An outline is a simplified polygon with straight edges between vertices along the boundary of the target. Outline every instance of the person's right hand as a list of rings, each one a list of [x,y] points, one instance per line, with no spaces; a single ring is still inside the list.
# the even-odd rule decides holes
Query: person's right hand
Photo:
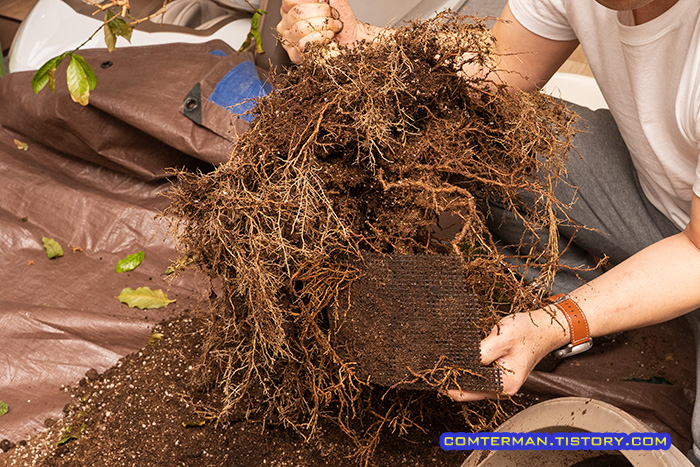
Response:
[[[277,32],[286,51],[293,62],[298,63],[301,58],[301,53],[307,44],[315,41],[328,42],[335,38],[340,45],[347,45],[353,43],[362,38],[363,30],[360,23],[356,20],[354,13],[346,0],[283,0],[281,8],[281,20],[277,26]]]
[[[454,400],[460,402],[479,400],[487,398],[496,398],[515,395],[538,362],[549,353],[570,341],[570,337],[567,332],[566,320],[561,311],[555,311],[555,315],[544,309],[540,309],[529,312],[521,312],[503,318],[500,322],[481,343],[481,365],[489,365],[494,362],[502,371],[503,393],[490,393],[467,391],[462,391],[457,389],[449,390],[448,395]]]

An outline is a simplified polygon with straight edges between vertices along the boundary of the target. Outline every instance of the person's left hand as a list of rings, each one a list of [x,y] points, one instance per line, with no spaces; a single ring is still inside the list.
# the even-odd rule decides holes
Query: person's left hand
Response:
[[[488,365],[494,362],[502,371],[503,392],[499,393],[467,392],[456,389],[448,391],[448,395],[458,402],[480,400],[486,398],[497,398],[501,396],[511,396],[516,393],[539,361],[550,352],[566,344],[569,338],[569,332],[562,315],[557,315],[559,321],[553,319],[549,312],[543,309],[539,309],[532,312],[518,313],[503,318],[500,322],[481,343],[481,360],[483,365]]]

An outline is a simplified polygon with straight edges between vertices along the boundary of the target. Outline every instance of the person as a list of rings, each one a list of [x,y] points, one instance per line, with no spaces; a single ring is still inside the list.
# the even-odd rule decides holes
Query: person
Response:
[[[687,315],[697,342],[700,335],[700,316],[692,312],[700,307],[700,54],[700,3],[695,0],[510,0],[492,31],[500,62],[498,67],[511,72],[498,75],[508,84],[526,91],[536,91],[547,82],[580,43],[593,73],[610,109],[604,114],[579,109],[593,123],[591,132],[583,136],[582,158],[570,157],[567,161],[568,177],[576,192],[563,194],[577,198],[570,217],[578,223],[594,229],[575,235],[572,253],[582,259],[587,255],[609,256],[615,266],[597,273],[583,284],[561,273],[555,280],[552,292],[565,293],[562,303],[505,317],[481,343],[482,363],[502,366],[504,394],[515,394],[538,362],[548,354],[573,342],[572,333],[597,337],[654,324]],[[307,42],[337,40],[342,46],[377,38],[382,29],[358,22],[345,0],[283,0],[277,31],[292,60],[298,60]],[[698,396],[693,416],[693,449],[688,457],[700,457],[700,400]],[[496,394],[453,391],[449,394],[459,402],[499,396]],[[568,314],[580,327],[559,325],[566,322]],[[505,227],[499,236],[519,238]],[[498,221],[495,228],[508,224]]]

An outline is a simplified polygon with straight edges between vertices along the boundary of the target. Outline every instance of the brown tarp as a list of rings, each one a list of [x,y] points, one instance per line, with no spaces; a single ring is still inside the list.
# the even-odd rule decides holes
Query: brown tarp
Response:
[[[84,57],[96,71],[98,84],[86,108],[71,102],[59,75],[55,95],[46,90],[35,96],[30,86],[32,72],[0,76],[0,326],[0,401],[7,403],[11,410],[0,418],[0,439],[16,440],[42,427],[46,418],[57,418],[70,398],[60,387],[74,384],[91,368],[101,371],[115,364],[120,357],[145,345],[151,326],[159,320],[185,310],[205,306],[206,282],[192,273],[172,280],[162,274],[175,257],[173,242],[167,234],[167,223],[156,217],[168,201],[160,194],[168,188],[167,167],[181,167],[206,170],[228,159],[235,134],[246,129],[246,123],[206,99],[226,72],[250,56],[237,54],[221,41],[197,45],[177,44],[105,51],[84,51]],[[572,395],[591,397],[613,403],[661,431],[669,432],[681,450],[689,446],[694,374],[694,349],[688,328],[681,321],[636,332],[630,345],[622,345],[624,338],[561,364],[553,373],[535,372],[525,385],[527,391],[542,398]],[[127,307],[115,298],[124,287],[161,288],[178,301],[162,310],[143,311]],[[620,376],[644,368],[647,375],[667,365],[669,354],[676,365],[670,373],[679,376],[671,385],[624,381]],[[119,274],[114,271],[118,260],[141,249],[147,258],[135,271]],[[65,256],[49,261],[42,246],[42,236],[56,239],[65,249]],[[183,112],[183,101],[194,95],[200,112],[189,119]],[[639,355],[645,344],[656,351]]]
[[[115,364],[120,357],[145,345],[150,328],[165,317],[197,306],[206,295],[206,283],[190,274],[173,280],[163,274],[176,256],[167,223],[155,217],[168,203],[161,193],[169,187],[165,169],[171,167],[208,168],[227,159],[235,133],[248,126],[224,109],[208,107],[206,118],[215,118],[214,130],[196,124],[182,114],[183,100],[197,83],[206,92],[230,69],[250,56],[239,56],[221,41],[202,45],[178,44],[140,48],[123,48],[111,53],[95,50],[82,53],[97,73],[98,87],[91,93],[89,106],[83,107],[70,100],[59,68],[55,95],[46,89],[36,96],[31,89],[32,73],[11,74],[0,78],[0,307],[0,400],[9,406],[9,412],[0,418],[0,439],[20,440],[24,434],[41,428],[48,417],[57,418],[70,398],[60,387],[74,384],[91,368],[102,371]],[[120,303],[116,297],[124,287],[143,287],[163,290],[178,301],[161,310],[140,311]],[[116,261],[140,250],[145,252],[145,261],[133,272],[115,273]],[[42,246],[42,236],[57,240],[64,248],[65,256],[49,261]],[[215,50],[226,52],[228,57],[209,53]]]

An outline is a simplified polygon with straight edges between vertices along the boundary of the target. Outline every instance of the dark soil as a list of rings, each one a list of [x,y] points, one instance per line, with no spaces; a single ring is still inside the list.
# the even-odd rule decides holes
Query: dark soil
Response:
[[[153,329],[163,336],[138,352],[125,357],[102,375],[92,371],[70,390],[75,402],[65,408],[65,417],[60,420],[47,420],[47,430],[14,445],[6,441],[1,442],[0,467],[21,466],[193,466],[211,467],[232,466],[278,466],[301,467],[324,466],[356,467],[359,462],[351,457],[355,447],[335,425],[327,420],[321,422],[324,452],[309,443],[290,429],[246,420],[243,413],[226,424],[209,421],[194,405],[217,407],[221,398],[220,387],[203,394],[189,383],[201,347],[200,318],[191,313],[163,323]],[[688,330],[681,319],[652,327],[629,332],[597,345],[591,353],[563,362],[558,370],[559,374],[595,373],[595,380],[622,381],[629,378],[647,379],[659,377],[694,391],[694,358]],[[375,452],[374,463],[379,466],[459,466],[467,454],[443,451],[439,447],[439,435],[445,431],[464,431],[464,421],[445,410],[439,418],[424,426],[425,433],[415,430],[403,439],[395,433],[385,433]],[[64,437],[68,427],[77,437],[57,446]],[[438,403],[455,404],[432,393],[428,396]]]
[[[354,447],[336,425],[328,421],[321,422],[321,436],[324,441],[323,452],[292,431],[279,426],[267,425],[245,420],[245,413],[225,424],[213,422],[196,409],[194,405],[216,407],[221,396],[220,389],[201,394],[188,383],[201,346],[200,321],[197,317],[183,316],[156,326],[153,330],[163,336],[138,352],[121,359],[116,366],[100,375],[93,370],[71,390],[75,402],[64,409],[65,417],[57,421],[47,421],[48,429],[27,441],[22,441],[0,457],[0,466],[260,466],[357,466],[357,459],[352,458]],[[388,433],[378,445],[374,461],[377,465],[426,466],[455,466],[462,462],[466,454],[442,451],[439,447],[439,435],[445,431],[457,431],[463,429],[460,420],[447,417],[438,424],[427,426],[425,434],[417,431],[405,440]],[[68,434],[76,437],[59,444]],[[430,396],[439,403],[434,393]]]

